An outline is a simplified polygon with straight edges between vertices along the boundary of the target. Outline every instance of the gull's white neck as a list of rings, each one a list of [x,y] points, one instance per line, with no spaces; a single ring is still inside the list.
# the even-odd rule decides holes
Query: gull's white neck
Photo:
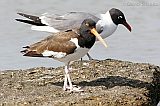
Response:
[[[111,18],[109,11],[108,11],[104,14],[100,14],[100,20],[96,23],[101,25],[100,26],[104,27],[103,28],[103,30],[100,34],[103,39],[109,36],[113,33],[114,33],[117,28],[118,25],[114,24]]]

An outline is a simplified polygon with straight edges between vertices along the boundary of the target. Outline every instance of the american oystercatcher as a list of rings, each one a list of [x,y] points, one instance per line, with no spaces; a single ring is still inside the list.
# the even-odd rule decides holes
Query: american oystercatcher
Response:
[[[89,13],[81,12],[71,12],[64,15],[62,15],[50,14],[46,13],[39,17],[37,16],[29,15],[22,13],[17,13],[20,15],[29,19],[31,20],[19,19],[15,19],[18,21],[30,24],[32,25],[31,29],[34,30],[51,32],[52,33],[56,33],[60,31],[64,31],[70,29],[79,28],[83,20],[86,19],[90,18],[96,22],[96,29],[103,39],[109,36],[113,33],[114,33],[117,28],[118,25],[121,24],[125,26],[129,31],[131,31],[131,27],[130,26],[127,22],[123,13],[119,9],[113,8],[112,8],[104,14],[100,14],[99,16],[95,16]],[[90,55],[88,54],[89,59],[92,59]]]
[[[22,51],[21,52],[25,55],[23,56],[38,57],[46,57],[55,59],[61,62],[65,63],[65,74],[63,90],[77,91],[81,91],[80,87],[77,87],[73,86],[69,75],[70,68],[69,67],[70,62],[81,58],[82,57],[87,54],[90,49],[94,44],[96,40],[96,36],[106,47],[106,45],[104,41],[98,33],[95,28],[96,27],[96,23],[91,19],[85,19],[78,30],[69,30],[61,32],[56,33],[36,43],[29,46],[23,47],[26,48]]]

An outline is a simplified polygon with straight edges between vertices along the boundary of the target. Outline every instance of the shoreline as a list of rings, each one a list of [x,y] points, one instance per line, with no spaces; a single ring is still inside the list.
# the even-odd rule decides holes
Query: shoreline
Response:
[[[134,63],[126,61],[117,60],[111,59],[107,59],[105,60],[83,61],[82,62],[78,61],[75,62],[71,65],[74,70],[70,74],[72,80],[74,84],[79,85],[83,87],[84,92],[80,92],[78,93],[74,92],[72,93],[62,90],[63,82],[63,73],[64,67],[50,68],[40,67],[22,70],[6,70],[0,72],[0,85],[1,83],[0,90],[1,88],[0,95],[0,105],[5,106],[11,106],[15,105],[20,106],[30,106],[35,105],[39,106],[44,105],[50,105],[61,106],[65,105],[72,106],[77,105],[75,106],[90,105],[96,106],[103,105],[117,105],[119,106],[124,105],[129,106],[131,105],[140,106],[156,105],[160,99],[160,66],[152,65],[148,63]]]

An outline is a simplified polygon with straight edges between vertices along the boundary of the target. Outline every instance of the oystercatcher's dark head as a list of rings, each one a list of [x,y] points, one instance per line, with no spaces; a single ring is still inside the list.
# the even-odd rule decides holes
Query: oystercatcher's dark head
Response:
[[[106,43],[104,41],[98,33],[95,28],[96,26],[96,22],[91,19],[85,19],[82,23],[79,31],[80,35],[84,38],[86,39],[82,40],[78,40],[80,41],[79,44],[80,46],[84,45],[88,48],[91,48],[95,42],[96,38],[97,37],[100,42],[106,47],[107,47]]]
[[[113,8],[109,10],[109,12],[113,21],[116,25],[121,24],[125,26],[129,31],[131,31],[131,27],[127,22],[124,15],[119,9]]]

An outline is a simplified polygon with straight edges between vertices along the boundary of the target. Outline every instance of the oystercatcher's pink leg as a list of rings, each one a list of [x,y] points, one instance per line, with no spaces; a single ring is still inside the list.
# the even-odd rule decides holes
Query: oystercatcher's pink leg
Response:
[[[71,79],[69,74],[70,70],[69,69],[69,65],[66,65],[65,68],[65,74],[64,83],[63,90],[70,90],[72,93],[72,91],[75,92],[79,92],[84,90],[80,89],[82,88],[72,84]],[[68,84],[69,82],[69,86]]]

